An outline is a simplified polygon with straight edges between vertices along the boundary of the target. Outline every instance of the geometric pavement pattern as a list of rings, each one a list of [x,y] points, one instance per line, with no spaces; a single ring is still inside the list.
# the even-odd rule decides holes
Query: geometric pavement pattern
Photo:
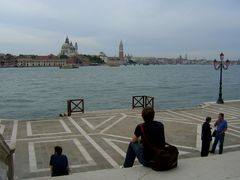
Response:
[[[136,125],[143,122],[141,115],[141,109],[135,109],[133,110],[113,110],[93,112],[89,112],[82,114],[74,114],[70,117],[62,117],[50,119],[24,120],[8,120],[0,119],[0,132],[8,143],[16,143],[16,150],[14,156],[15,175],[16,179],[47,176],[50,176],[49,159],[54,150],[54,146],[59,145],[63,147],[63,154],[67,155],[72,173],[112,168],[118,168],[123,163],[128,144],[131,139]],[[156,111],[155,116],[155,120],[160,121],[164,124],[166,141],[177,146],[180,152],[179,159],[200,156],[201,140],[201,127],[207,115],[212,117],[212,125],[220,112],[225,113],[225,118],[228,122],[228,129],[226,133],[224,145],[224,152],[240,150],[240,101],[236,100],[234,101],[227,101],[223,104],[210,103],[206,103],[198,107],[192,108]],[[135,165],[140,165],[136,160]]]

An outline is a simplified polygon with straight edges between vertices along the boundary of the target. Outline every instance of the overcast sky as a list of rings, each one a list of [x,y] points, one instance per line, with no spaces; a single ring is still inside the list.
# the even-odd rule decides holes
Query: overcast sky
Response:
[[[0,53],[25,54],[37,54],[41,55],[54,54],[58,54],[67,35],[73,43],[77,42],[79,47],[79,52],[85,54],[97,54],[101,51],[105,52],[108,56],[117,56],[119,43],[122,39],[125,53],[137,56],[174,57],[187,54],[189,58],[202,58],[211,59],[218,58],[221,51],[225,53],[225,58],[236,59],[240,59],[240,0],[0,0]]]

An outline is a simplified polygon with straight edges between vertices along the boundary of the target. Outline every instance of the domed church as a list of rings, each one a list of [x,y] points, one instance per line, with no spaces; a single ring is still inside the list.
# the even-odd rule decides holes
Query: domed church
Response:
[[[78,54],[78,48],[77,41],[73,47],[73,45],[71,41],[70,43],[68,38],[67,36],[65,42],[62,46],[61,51],[59,55],[66,55],[70,57],[70,56],[74,56]]]

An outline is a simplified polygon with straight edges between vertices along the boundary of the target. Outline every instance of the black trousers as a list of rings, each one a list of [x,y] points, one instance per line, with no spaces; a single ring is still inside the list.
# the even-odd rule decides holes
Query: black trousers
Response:
[[[210,145],[211,141],[207,140],[202,140],[202,141],[201,156],[204,157],[204,156],[208,156],[209,152]]]

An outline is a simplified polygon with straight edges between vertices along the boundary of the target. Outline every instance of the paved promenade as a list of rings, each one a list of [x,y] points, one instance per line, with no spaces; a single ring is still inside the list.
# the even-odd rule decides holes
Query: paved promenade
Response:
[[[240,151],[236,151],[232,152],[228,152],[221,155],[212,155],[207,157],[201,158],[201,157],[181,159],[178,162],[178,167],[168,171],[162,171],[160,172],[154,171],[150,168],[147,168],[143,166],[136,166],[132,168],[118,169],[120,168],[84,172],[71,174],[67,176],[49,177],[44,177],[29,179],[28,180],[82,180],[94,180],[98,179],[111,180],[240,180],[239,164],[240,158]]]
[[[16,143],[16,151],[14,160],[15,166],[15,173],[16,179],[24,179],[36,177],[50,176],[49,165],[49,157],[53,152],[54,146],[59,145],[63,147],[63,153],[68,156],[72,173],[91,171],[97,170],[118,168],[123,162],[128,143],[137,124],[142,122],[140,114],[141,110],[112,110],[110,111],[88,112],[84,114],[76,114],[69,117],[61,117],[49,119],[25,120],[6,120],[0,119],[0,130],[7,142]],[[201,142],[200,138],[201,132],[201,126],[206,116],[211,116],[213,120],[216,120],[218,113],[223,112],[227,121],[228,119],[229,127],[225,139],[224,152],[240,151],[240,100],[238,101],[227,101],[222,105],[214,103],[205,103],[204,105],[194,108],[184,109],[166,110],[156,111],[155,120],[161,121],[165,126],[166,141],[175,145],[180,149],[180,159],[185,159],[191,157],[200,157]]]

